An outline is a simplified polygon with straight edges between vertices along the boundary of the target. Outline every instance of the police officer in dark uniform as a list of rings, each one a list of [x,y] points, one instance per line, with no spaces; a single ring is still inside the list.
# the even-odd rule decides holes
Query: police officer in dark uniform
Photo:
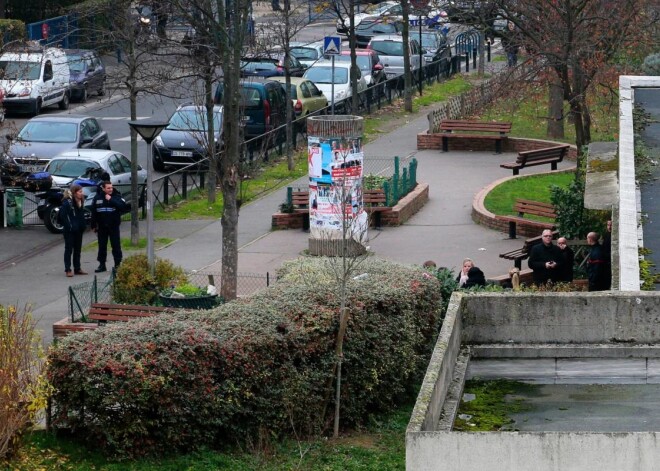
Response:
[[[91,229],[98,234],[98,253],[97,258],[99,265],[95,272],[98,273],[107,271],[106,264],[108,239],[110,242],[115,268],[118,268],[122,260],[122,254],[120,236],[120,230],[121,216],[129,209],[128,205],[121,195],[119,191],[115,189],[110,181],[106,180],[101,183],[92,203],[91,218]]]

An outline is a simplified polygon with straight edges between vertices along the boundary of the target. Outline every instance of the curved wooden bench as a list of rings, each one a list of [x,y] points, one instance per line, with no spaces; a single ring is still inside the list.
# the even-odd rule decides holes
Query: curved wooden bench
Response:
[[[110,321],[128,321],[132,319],[150,317],[172,310],[170,308],[155,306],[133,305],[94,303],[91,306],[87,317],[92,320],[96,320],[99,325]]]
[[[538,228],[540,233],[546,229],[555,230],[555,223],[529,220],[524,218],[525,214],[555,219],[556,215],[555,208],[551,203],[547,203],[523,199],[516,199],[514,203],[513,209],[519,216],[508,216],[496,215],[496,219],[509,222],[509,239],[516,239],[517,223],[523,223],[529,226],[533,226]]]

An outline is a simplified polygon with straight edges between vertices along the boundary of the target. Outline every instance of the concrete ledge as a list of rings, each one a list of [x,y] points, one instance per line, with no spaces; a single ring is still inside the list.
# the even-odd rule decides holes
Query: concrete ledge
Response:
[[[500,358],[604,358],[660,358],[660,345],[649,344],[643,345],[609,344],[547,344],[491,344],[473,345],[471,349],[472,359],[487,358],[491,359]]]

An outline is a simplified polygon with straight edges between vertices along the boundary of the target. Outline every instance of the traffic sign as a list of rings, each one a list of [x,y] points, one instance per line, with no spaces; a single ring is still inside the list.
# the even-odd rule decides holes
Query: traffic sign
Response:
[[[341,41],[340,37],[336,36],[326,36],[324,38],[323,49],[324,55],[341,55]]]

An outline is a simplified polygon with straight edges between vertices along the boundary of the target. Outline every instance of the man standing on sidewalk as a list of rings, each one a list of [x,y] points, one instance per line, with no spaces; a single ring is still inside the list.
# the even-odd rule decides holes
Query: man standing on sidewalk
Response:
[[[110,181],[102,181],[92,203],[91,216],[91,229],[98,234],[98,253],[97,258],[99,265],[95,272],[98,273],[107,271],[106,265],[108,240],[110,241],[115,269],[119,267],[123,256],[121,248],[120,231],[121,215],[128,210],[128,205],[122,197],[120,193],[115,189]]]

